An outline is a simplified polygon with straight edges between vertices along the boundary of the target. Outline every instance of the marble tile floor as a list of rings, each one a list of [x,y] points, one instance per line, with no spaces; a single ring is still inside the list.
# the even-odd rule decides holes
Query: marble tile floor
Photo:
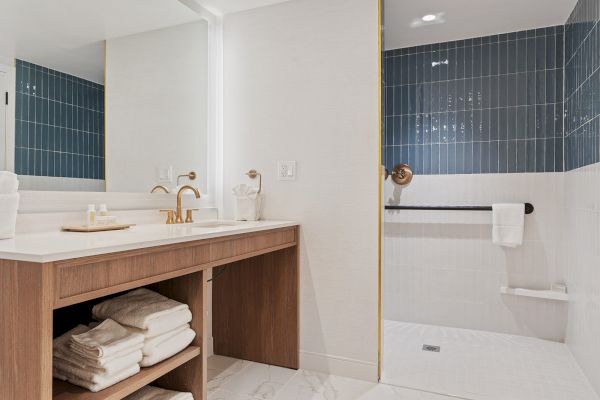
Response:
[[[406,389],[336,376],[302,370],[296,371],[278,367],[219,356],[213,356],[208,359],[208,400],[452,400],[457,398],[432,394],[416,390]]]
[[[599,400],[597,396],[565,344],[528,337],[464,329],[391,321],[384,321],[382,382],[401,387],[424,390],[474,400]],[[422,351],[425,345],[440,346],[440,352]]]

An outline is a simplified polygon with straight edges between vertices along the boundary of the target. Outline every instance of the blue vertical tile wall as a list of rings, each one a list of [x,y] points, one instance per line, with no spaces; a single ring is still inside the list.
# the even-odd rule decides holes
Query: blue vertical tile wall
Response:
[[[20,60],[16,60],[15,132],[15,170],[17,174],[27,175],[95,179],[104,179],[104,86],[96,83]]]
[[[600,74],[598,70],[600,66],[600,34],[598,23],[600,10],[598,0],[579,0],[565,27],[565,107],[566,111],[565,128],[565,166],[567,170],[571,170],[600,161],[599,149],[600,145]]]
[[[538,29],[386,51],[384,55],[384,118],[383,159],[388,169],[401,162],[410,164],[417,174],[458,174],[491,173],[550,172],[563,171],[563,94],[564,26],[556,26]]]

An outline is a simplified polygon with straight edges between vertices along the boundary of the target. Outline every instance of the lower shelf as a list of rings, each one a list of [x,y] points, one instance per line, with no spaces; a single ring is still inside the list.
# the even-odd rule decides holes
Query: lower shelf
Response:
[[[152,382],[185,363],[194,358],[201,355],[200,347],[190,345],[187,349],[164,361],[151,367],[146,368],[142,368],[141,372],[115,385],[96,393],[93,393],[83,388],[55,379],[53,382],[53,400],[120,400]]]
[[[568,301],[568,294],[550,290],[535,290],[518,288],[503,287],[502,286],[500,290],[502,294],[536,298],[549,300],[562,301]]]

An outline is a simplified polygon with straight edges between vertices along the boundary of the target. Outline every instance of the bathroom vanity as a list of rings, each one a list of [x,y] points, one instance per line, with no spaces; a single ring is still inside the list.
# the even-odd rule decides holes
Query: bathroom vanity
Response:
[[[299,353],[298,314],[298,227],[296,223],[263,221],[235,224],[140,225],[125,231],[90,233],[57,232],[22,234],[12,240],[0,241],[0,338],[0,398],[14,400],[119,400],[152,382],[164,388],[192,392],[196,400],[205,400],[207,388],[207,347],[208,285],[213,285],[212,328],[215,354],[297,369]],[[92,305],[107,297],[142,286],[148,287],[178,301],[188,304],[193,315],[191,325],[197,335],[192,345],[182,352],[108,389],[95,393],[52,378],[52,339],[78,324],[90,322]],[[214,281],[207,282],[210,269],[214,269]]]

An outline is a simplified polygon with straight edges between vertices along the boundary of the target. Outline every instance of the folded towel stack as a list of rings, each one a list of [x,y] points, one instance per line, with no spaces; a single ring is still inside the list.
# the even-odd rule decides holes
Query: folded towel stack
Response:
[[[156,364],[184,350],[193,340],[196,334],[190,327],[192,315],[187,305],[168,298],[145,288],[140,288],[124,295],[107,300],[94,306],[92,312],[95,319],[100,320],[111,319],[126,327],[130,332],[142,334],[144,338],[144,343],[142,348],[143,358],[139,364],[143,367],[148,367]]]
[[[0,171],[0,239],[7,239],[14,238],[16,227],[16,223],[19,200],[18,186],[19,184],[16,174],[6,171]]]
[[[85,388],[93,392],[97,392],[113,385],[136,374],[140,371],[139,363],[143,357],[141,350],[144,344],[144,336],[138,333],[134,333],[123,327],[111,319],[107,319],[93,329],[80,325],[54,340],[53,345],[53,376],[57,378]]]
[[[167,390],[156,387],[150,386],[146,386],[141,389],[133,394],[126,397],[124,400],[194,400],[193,395],[188,392],[180,392]]]

